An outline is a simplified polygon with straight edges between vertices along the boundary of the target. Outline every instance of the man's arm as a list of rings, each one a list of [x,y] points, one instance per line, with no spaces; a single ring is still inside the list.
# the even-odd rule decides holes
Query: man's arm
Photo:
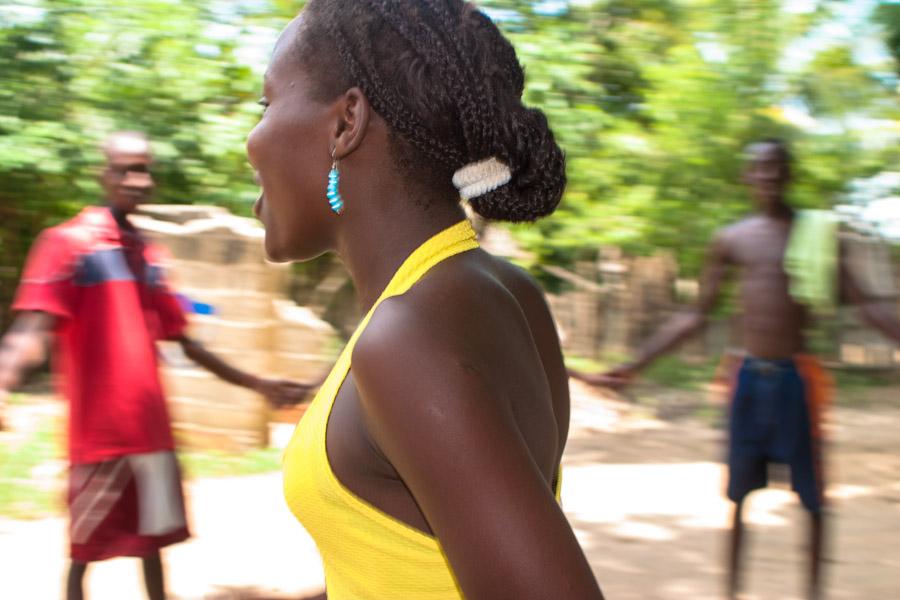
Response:
[[[723,284],[727,277],[729,263],[727,241],[724,233],[719,233],[709,247],[701,282],[700,296],[695,307],[690,310],[675,315],[643,344],[635,360],[620,366],[605,374],[588,378],[575,376],[590,384],[620,387],[628,383],[637,372],[645,368],[661,355],[673,349],[705,326],[708,316],[715,307]]]
[[[897,318],[897,302],[896,298],[889,299],[875,298],[866,292],[856,279],[847,262],[842,256],[840,268],[840,275],[846,298],[851,304],[855,305],[862,320],[900,345],[900,322]]]
[[[283,380],[260,377],[229,365],[213,353],[208,350],[199,342],[187,336],[181,336],[178,340],[186,356],[218,377],[232,384],[254,390],[264,396],[275,406],[293,405],[302,401],[309,392],[320,384],[306,384]]]
[[[42,363],[46,356],[47,342],[55,324],[55,318],[47,312],[29,311],[20,314],[15,320],[7,333],[0,341],[0,429],[3,429],[3,417],[5,410],[6,398],[10,390],[19,383],[28,369]]]

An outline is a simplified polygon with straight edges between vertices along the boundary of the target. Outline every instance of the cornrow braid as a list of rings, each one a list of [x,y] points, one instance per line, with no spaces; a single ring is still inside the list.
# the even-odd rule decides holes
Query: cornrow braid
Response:
[[[494,157],[509,166],[512,176],[508,184],[470,200],[472,207],[486,218],[513,221],[530,221],[553,212],[565,188],[565,160],[542,112],[521,105],[525,76],[512,47],[489,18],[464,0],[310,0],[304,12],[304,24],[295,40],[301,63],[309,72],[320,99],[329,101],[357,85],[389,127],[391,148],[397,167],[407,182],[429,192],[428,197],[459,199],[450,179],[455,171],[466,165]]]
[[[377,71],[368,68],[353,54],[353,46],[336,19],[327,21],[326,27],[337,42],[337,51],[350,71],[353,79],[357,81],[376,111],[384,117],[398,132],[436,160],[456,162],[460,159],[454,149],[450,148],[433,138],[422,134],[424,127],[417,118],[403,103],[392,89],[383,83]],[[371,53],[371,48],[358,48],[360,57]]]
[[[409,22],[399,10],[399,4],[391,0],[370,0],[375,7],[381,10],[387,22],[404,38],[411,48],[418,48],[429,63],[445,71],[445,75],[454,81],[454,87],[461,90],[461,113],[476,113],[481,105],[473,95],[471,87],[466,85],[465,75],[461,71],[457,62],[444,60],[449,50],[448,45],[427,22],[418,22],[414,30]],[[461,123],[466,142],[465,148],[481,147],[486,146],[486,136],[484,130],[473,130],[472,123],[478,123],[477,119],[462,118]],[[417,39],[417,33],[424,34]]]
[[[462,19],[461,13],[454,18],[444,0],[425,0],[423,4],[425,8],[430,10],[439,20],[447,24],[444,30],[450,41],[450,46],[468,78],[469,85],[463,82],[462,87],[475,95],[474,108],[473,112],[478,116],[469,120],[470,126],[480,128],[480,139],[484,141],[484,148],[490,149],[494,146],[496,136],[491,122],[494,117],[494,103],[492,95],[485,93],[483,79],[476,76],[476,70],[464,49],[464,44],[459,35]],[[477,154],[484,149],[479,147],[472,147],[473,154]],[[463,10],[469,10],[474,7],[468,3]]]

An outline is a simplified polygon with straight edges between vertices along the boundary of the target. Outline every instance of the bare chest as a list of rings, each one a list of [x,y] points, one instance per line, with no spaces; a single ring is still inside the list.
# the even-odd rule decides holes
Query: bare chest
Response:
[[[769,225],[761,224],[747,227],[732,238],[730,246],[730,252],[733,262],[742,269],[751,273],[755,272],[784,273],[784,259],[789,237],[789,227],[785,225]]]

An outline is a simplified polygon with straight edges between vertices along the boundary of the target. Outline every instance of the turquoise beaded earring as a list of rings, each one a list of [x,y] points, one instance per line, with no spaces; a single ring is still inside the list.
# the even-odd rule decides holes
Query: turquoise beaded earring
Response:
[[[335,214],[339,215],[343,212],[344,206],[344,202],[338,190],[339,182],[339,173],[335,154],[336,148],[332,152],[333,163],[328,176],[328,183],[326,196],[331,209]]]

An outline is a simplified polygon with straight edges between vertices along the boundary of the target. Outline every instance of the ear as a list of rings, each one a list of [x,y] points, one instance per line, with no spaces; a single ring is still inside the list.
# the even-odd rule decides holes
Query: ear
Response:
[[[336,159],[342,159],[354,152],[361,144],[366,135],[373,108],[360,88],[354,87],[347,90],[337,103],[338,115],[337,125],[333,134],[333,141],[334,155]]]

